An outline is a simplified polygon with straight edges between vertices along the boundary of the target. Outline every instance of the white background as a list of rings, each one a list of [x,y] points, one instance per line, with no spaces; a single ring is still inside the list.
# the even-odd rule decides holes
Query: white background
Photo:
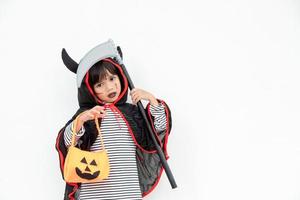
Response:
[[[147,1],[130,0],[124,1],[66,1],[0,0],[1,116],[1,131],[0,200],[20,199],[44,200],[63,199],[64,185],[59,169],[58,155],[55,149],[55,141],[58,131],[70,118],[78,108],[75,76],[63,64],[60,56],[61,50],[64,46],[73,58],[79,61],[88,50],[110,38],[122,47],[125,64],[136,86],[151,92],[168,103],[172,110],[173,118],[173,129],[169,140],[170,166],[178,184],[178,188],[172,191],[165,174],[154,192],[145,199],[247,200],[300,200],[300,194],[300,117],[299,72],[300,34],[300,2],[295,0],[261,0],[161,1],[157,0]]]

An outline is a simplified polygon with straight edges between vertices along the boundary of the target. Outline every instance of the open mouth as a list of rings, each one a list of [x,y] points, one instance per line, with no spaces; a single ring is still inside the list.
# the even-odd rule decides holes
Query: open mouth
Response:
[[[110,98],[114,98],[116,96],[116,92],[111,92],[113,93],[108,94],[109,99]]]

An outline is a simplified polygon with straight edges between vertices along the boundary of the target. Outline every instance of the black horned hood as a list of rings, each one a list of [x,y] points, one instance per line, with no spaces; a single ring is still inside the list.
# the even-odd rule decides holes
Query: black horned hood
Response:
[[[118,99],[112,104],[117,105],[121,105],[126,103],[128,94],[128,82],[121,65],[120,65],[115,57],[106,57],[109,56],[115,56],[115,54],[108,54],[107,52],[103,53],[103,49],[97,49],[98,45],[87,53],[81,60],[79,64],[70,57],[67,52],[63,47],[62,52],[62,59],[65,65],[69,70],[77,75],[78,96],[78,100],[80,108],[91,108],[97,105],[102,105],[104,104],[94,93],[91,85],[89,85],[89,70],[92,66],[98,62],[102,61],[109,62],[114,65],[119,72],[120,76],[120,80],[122,88],[121,87],[121,92]],[[122,59],[122,53],[120,47],[117,47],[117,53]]]

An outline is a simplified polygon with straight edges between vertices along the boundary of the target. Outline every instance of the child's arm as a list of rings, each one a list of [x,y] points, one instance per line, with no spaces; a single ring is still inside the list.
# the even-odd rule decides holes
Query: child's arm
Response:
[[[157,132],[162,131],[166,129],[167,120],[166,119],[165,108],[163,104],[160,103],[156,106],[155,106],[151,104],[149,109],[151,114],[154,118],[154,126]]]
[[[75,132],[77,133],[75,139],[75,145],[76,145],[79,139],[84,133],[85,132],[83,124],[87,121],[89,120],[93,120],[96,118],[103,118],[106,114],[104,107],[100,106],[96,106],[91,109],[85,111],[80,114],[79,115],[77,119],[77,124],[75,128]],[[64,141],[66,146],[70,146],[71,145],[72,135],[72,127],[74,123],[74,121],[68,125],[65,129],[64,136]]]
[[[154,118],[154,126],[157,132],[158,131],[162,131],[166,129],[166,123],[167,123],[164,105],[158,102],[154,95],[144,90],[135,88],[135,89],[132,90],[130,94],[131,94],[132,102],[135,104],[139,101],[143,99],[144,100],[148,100],[150,104],[150,112],[151,114]]]
[[[74,121],[68,125],[65,129],[64,134],[64,140],[65,144],[67,147],[71,145],[72,136],[73,132],[72,134],[72,128]],[[75,139],[75,145],[77,145],[77,143],[79,139],[83,134],[84,134],[85,130],[83,125],[77,132]]]

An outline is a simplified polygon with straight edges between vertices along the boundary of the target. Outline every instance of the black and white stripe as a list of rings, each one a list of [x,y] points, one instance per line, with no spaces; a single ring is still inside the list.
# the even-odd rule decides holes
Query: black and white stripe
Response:
[[[110,164],[110,173],[109,178],[101,182],[93,183],[83,183],[80,188],[79,199],[84,200],[142,200],[142,195],[140,190],[138,174],[136,162],[136,147],[123,118],[115,111],[113,111],[108,107],[106,110],[106,116],[102,119],[101,126],[101,131],[104,144],[109,156]],[[166,118],[163,104],[158,105],[160,106],[150,106],[151,115],[154,116],[154,122],[155,128],[159,131],[166,128]],[[64,134],[65,144],[70,146],[71,136],[71,130],[72,122],[66,129]],[[90,151],[96,151],[101,149],[101,144],[100,137],[98,137],[92,146]],[[83,135],[85,130],[82,128],[76,139],[76,141]]]

